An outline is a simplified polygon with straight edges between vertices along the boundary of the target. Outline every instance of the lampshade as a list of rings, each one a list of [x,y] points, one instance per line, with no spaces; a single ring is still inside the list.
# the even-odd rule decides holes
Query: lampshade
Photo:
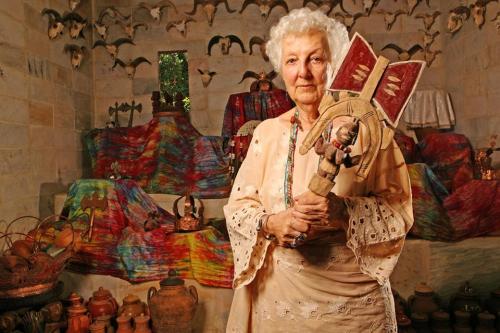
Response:
[[[449,94],[442,90],[438,89],[431,89],[427,90],[417,90],[410,99],[406,107],[403,115],[403,119],[409,128],[422,128],[429,127],[443,129],[452,128],[455,124],[455,117]]]

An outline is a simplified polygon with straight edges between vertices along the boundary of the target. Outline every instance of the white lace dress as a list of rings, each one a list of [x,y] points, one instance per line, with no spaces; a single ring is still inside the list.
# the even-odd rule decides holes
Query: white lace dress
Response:
[[[277,118],[266,120],[256,128],[247,156],[238,173],[228,203],[224,209],[234,255],[235,273],[234,285],[235,293],[226,332],[396,332],[394,308],[389,281],[389,277],[398,259],[406,234],[413,222],[409,176],[402,156],[389,131],[385,132],[382,148],[366,180],[356,181],[355,168],[349,169],[342,168],[337,178],[333,192],[344,198],[348,208],[349,221],[345,221],[345,232],[333,232],[328,236],[310,242],[296,249],[282,248],[263,238],[256,230],[257,222],[262,214],[277,213],[285,209],[283,189],[289,141],[291,110]],[[296,149],[292,191],[295,196],[306,191],[310,179],[317,169],[319,157],[312,150],[303,157]],[[353,155],[363,151],[364,132],[362,127],[357,143],[353,149]],[[299,131],[297,141],[297,149],[307,133]],[[332,133],[336,132],[335,124]]]

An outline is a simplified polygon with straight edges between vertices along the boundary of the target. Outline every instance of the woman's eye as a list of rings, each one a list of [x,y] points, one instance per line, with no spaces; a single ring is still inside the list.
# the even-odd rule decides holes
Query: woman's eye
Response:
[[[292,58],[293,59],[289,59],[285,62],[288,64],[292,64],[296,62],[296,59]]]
[[[313,57],[312,60],[314,63],[320,63],[324,60],[320,57]]]

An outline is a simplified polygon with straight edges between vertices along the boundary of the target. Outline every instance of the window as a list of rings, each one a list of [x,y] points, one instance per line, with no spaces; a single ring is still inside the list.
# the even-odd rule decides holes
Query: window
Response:
[[[189,87],[188,69],[187,50],[180,50],[178,51],[171,51],[159,52],[159,82],[162,99],[164,102],[164,94],[167,93],[173,97],[180,92],[184,97],[184,108],[187,112],[190,110]]]

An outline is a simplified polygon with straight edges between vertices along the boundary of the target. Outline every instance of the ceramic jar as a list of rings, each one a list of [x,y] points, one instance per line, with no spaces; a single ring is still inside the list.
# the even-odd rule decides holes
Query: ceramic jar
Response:
[[[196,288],[193,286],[185,287],[183,280],[175,276],[175,271],[169,270],[169,278],[165,279],[160,282],[160,288],[158,291],[152,286],[148,292],[148,301],[153,327],[155,333],[192,333],[192,323],[198,302],[198,296]]]
[[[131,318],[129,315],[123,314],[116,318],[116,320],[118,327],[116,333],[133,333],[133,330],[131,324]]]
[[[148,309],[146,303],[142,302],[138,296],[132,294],[128,294],[123,300],[123,303],[118,312],[119,315],[125,314],[131,316],[129,317],[134,318],[142,314],[148,314]]]
[[[113,333],[115,332],[114,328],[111,323],[111,318],[113,318],[109,315],[106,315],[98,317],[95,318],[95,322],[102,323],[104,324],[106,333]]]
[[[104,323],[100,322],[95,322],[89,326],[89,329],[90,333],[106,333],[106,327]]]
[[[454,312],[455,323],[453,327],[455,333],[473,333],[473,329],[471,325],[471,313],[459,310],[458,310]]]
[[[479,295],[476,292],[469,284],[467,281],[460,289],[458,293],[453,296],[450,301],[450,306],[453,311],[460,310],[474,314],[481,312],[481,308]]]
[[[432,331],[435,333],[453,333],[451,326],[449,313],[442,311],[436,311],[432,313],[431,318],[432,322],[431,327],[432,325]]]
[[[427,314],[419,313],[412,313],[411,317],[412,325],[416,332],[419,333],[431,333],[431,330],[429,326],[429,317]]]
[[[415,286],[414,295],[410,296],[408,300],[408,305],[411,313],[420,313],[430,315],[439,309],[439,299],[432,289],[426,283],[420,283]]]
[[[477,333],[496,333],[495,322],[495,316],[492,314],[485,312],[478,314],[477,319],[478,317],[478,324],[475,331]]]
[[[108,315],[113,316],[115,315],[118,309],[118,304],[109,291],[102,287],[98,287],[100,288],[92,294],[94,295],[89,299],[88,305],[87,305],[92,318],[96,318],[102,316]]]
[[[134,333],[152,333],[152,332],[149,327],[149,323],[150,317],[143,314],[141,314],[141,315],[134,318],[135,326],[135,328]]]
[[[86,308],[80,303],[75,301],[67,310],[68,316],[68,328],[66,333],[87,333],[89,329],[90,323],[90,319]],[[74,294],[77,296],[79,295]]]
[[[500,287],[496,290],[491,292],[490,297],[490,298],[486,300],[486,307],[488,311],[492,314],[496,314],[500,312]]]

